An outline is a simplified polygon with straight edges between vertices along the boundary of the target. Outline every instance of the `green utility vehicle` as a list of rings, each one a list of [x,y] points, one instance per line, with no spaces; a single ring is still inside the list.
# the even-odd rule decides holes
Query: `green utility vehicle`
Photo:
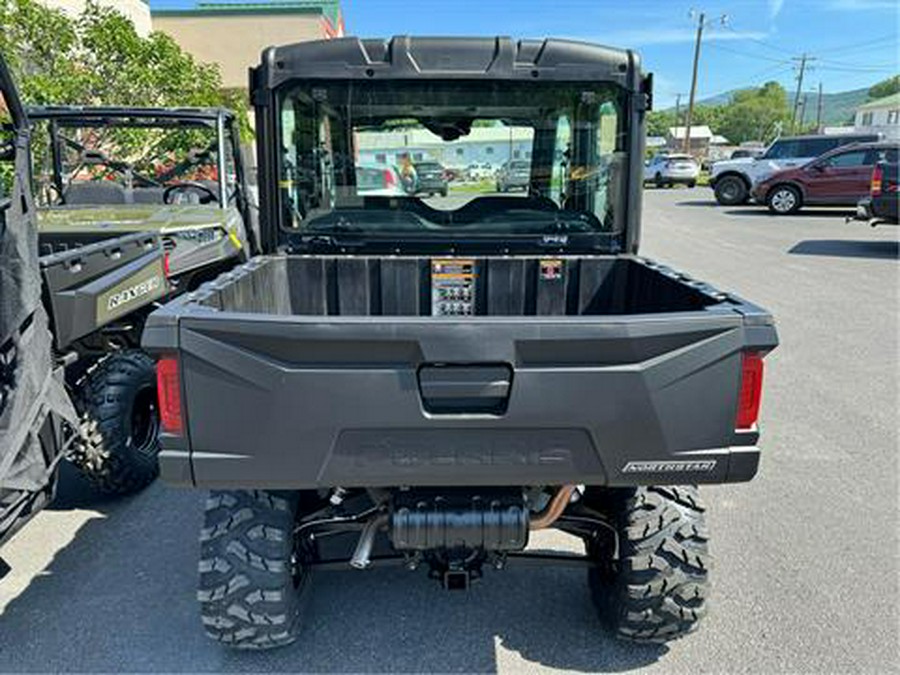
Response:
[[[102,492],[127,493],[147,485],[158,474],[158,426],[155,361],[139,347],[146,316],[162,300],[193,289],[249,257],[254,242],[235,119],[229,111],[217,109],[173,109],[44,107],[28,109],[35,146],[33,173],[44,302],[50,316],[55,353],[65,368],[65,382],[81,419],[68,456]]]

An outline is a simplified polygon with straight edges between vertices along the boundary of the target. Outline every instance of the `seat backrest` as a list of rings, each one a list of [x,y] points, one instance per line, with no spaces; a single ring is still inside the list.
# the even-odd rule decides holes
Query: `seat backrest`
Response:
[[[138,204],[163,204],[163,196],[166,188],[148,187],[146,188],[135,188],[132,192],[133,203]]]
[[[127,203],[125,188],[119,184],[107,181],[85,181],[71,184],[65,191],[65,204],[70,205],[104,205],[123,204]]]

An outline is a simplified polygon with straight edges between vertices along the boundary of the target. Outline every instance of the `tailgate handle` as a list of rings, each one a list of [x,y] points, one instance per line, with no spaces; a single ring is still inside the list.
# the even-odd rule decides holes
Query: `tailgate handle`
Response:
[[[438,414],[502,414],[506,410],[511,389],[512,377],[512,368],[508,364],[472,365],[443,365],[423,365],[418,372],[418,383],[423,406],[427,412]]]

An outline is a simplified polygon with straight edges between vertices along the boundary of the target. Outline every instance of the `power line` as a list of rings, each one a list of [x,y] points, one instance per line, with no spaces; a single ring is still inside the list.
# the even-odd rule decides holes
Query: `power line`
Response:
[[[708,47],[753,59],[754,60],[762,60],[780,64],[790,62],[790,58],[779,59],[734,49],[716,43],[708,42]]]
[[[848,45],[833,47],[828,47],[818,50],[819,53],[832,54],[839,52],[852,51],[856,49],[867,49],[879,46],[882,42],[895,42],[898,38],[898,34],[894,33],[883,36]]]

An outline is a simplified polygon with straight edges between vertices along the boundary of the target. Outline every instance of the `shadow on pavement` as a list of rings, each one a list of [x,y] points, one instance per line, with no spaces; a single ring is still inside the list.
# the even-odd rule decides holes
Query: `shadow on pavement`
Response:
[[[872,240],[806,240],[798,243],[790,249],[789,253],[797,255],[884,259],[900,259],[900,244],[896,241]]]
[[[60,509],[86,509],[102,513],[79,528],[71,543],[57,551],[48,568],[31,579],[27,588],[10,602],[1,618],[4,636],[0,647],[0,672],[223,672],[227,671],[402,672],[492,672],[515,669],[515,651],[524,660],[555,668],[601,672],[626,672],[657,661],[669,650],[665,647],[643,647],[620,642],[605,635],[590,598],[584,570],[551,567],[486,570],[486,578],[467,592],[445,592],[420,569],[414,573],[401,568],[316,573],[305,605],[309,617],[296,644],[273,652],[233,652],[220,647],[204,637],[194,596],[203,492],[170,489],[158,483],[131,499],[96,502],[74,472],[66,471],[60,490]]]
[[[675,206],[705,207],[716,207],[720,205],[712,198],[704,200],[688,200],[676,202]]]
[[[756,207],[733,208],[723,212],[729,215],[746,216],[763,216],[773,219],[773,222],[788,218],[807,217],[811,218],[814,217],[844,218],[851,216],[856,212],[852,209],[837,209],[805,208],[794,213],[783,216],[772,214],[763,204]]]

